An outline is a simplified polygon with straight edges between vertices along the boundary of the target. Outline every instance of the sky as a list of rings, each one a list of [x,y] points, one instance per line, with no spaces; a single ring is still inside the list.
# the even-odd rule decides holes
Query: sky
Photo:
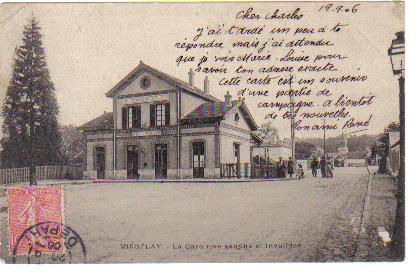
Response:
[[[23,28],[33,15],[40,20],[43,45],[46,52],[48,66],[55,86],[60,109],[59,122],[64,125],[73,124],[77,126],[83,124],[107,111],[112,111],[112,101],[104,95],[110,89],[142,61],[151,66],[186,81],[190,66],[185,65],[177,67],[175,61],[179,51],[173,47],[174,42],[183,38],[200,26],[214,25],[220,21],[230,22],[237,10],[250,7],[248,3],[230,4],[219,3],[203,4],[162,4],[158,3],[144,4],[56,4],[47,3],[43,4],[1,4],[0,9],[0,101],[1,105],[10,79],[15,47],[21,44]],[[355,15],[349,34],[336,41],[342,43],[341,50],[347,50],[350,58],[346,64],[354,71],[358,67],[367,74],[369,79],[361,88],[378,96],[376,101],[371,107],[364,109],[362,114],[374,113],[371,125],[365,133],[380,133],[388,123],[398,119],[399,112],[397,79],[393,76],[387,53],[395,32],[404,30],[404,8],[396,6],[394,2],[380,2],[376,3],[363,3],[360,12]],[[280,4],[264,3],[255,7],[260,10],[272,10],[277,7],[288,8],[300,5],[305,12],[319,8],[320,4],[290,3]],[[210,75],[211,94],[222,99],[227,89],[217,84],[220,76]],[[283,137],[290,137],[289,121],[275,120],[273,125],[277,127]],[[263,114],[256,106],[256,100],[246,101],[258,124],[263,123]],[[196,73],[195,84],[202,88],[204,75]],[[340,91],[348,94],[355,91],[351,85],[346,85]],[[332,23],[340,20],[338,15],[331,15],[326,20]],[[316,15],[305,19],[311,24],[320,19]],[[307,137],[311,134],[298,132],[297,137]],[[328,135],[335,136],[342,132],[338,131]]]

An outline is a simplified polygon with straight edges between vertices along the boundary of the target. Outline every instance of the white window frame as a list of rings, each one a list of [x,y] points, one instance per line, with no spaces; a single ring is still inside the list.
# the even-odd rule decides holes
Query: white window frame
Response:
[[[157,126],[165,126],[166,124],[166,105],[164,104],[157,104],[155,108],[156,127]]]
[[[133,129],[133,107],[128,107],[127,110],[127,128],[131,129],[132,127]]]

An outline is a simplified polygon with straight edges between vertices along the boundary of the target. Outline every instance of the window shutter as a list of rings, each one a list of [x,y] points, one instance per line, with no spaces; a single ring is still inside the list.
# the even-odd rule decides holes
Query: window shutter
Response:
[[[165,107],[165,115],[166,125],[170,125],[170,104],[166,104]]]
[[[131,113],[132,115],[131,119],[132,121],[131,127],[134,128],[136,128],[136,113],[137,109],[136,107],[132,107]]]
[[[123,107],[122,110],[122,129],[127,129],[127,117],[128,119],[127,112],[127,108]]]
[[[135,114],[134,116],[135,120],[134,124],[135,128],[140,128],[141,126],[141,107],[135,107]]]
[[[151,104],[153,105],[150,105],[150,126],[153,127],[154,127],[156,122],[155,121],[155,116],[156,118],[155,111],[155,105]]]

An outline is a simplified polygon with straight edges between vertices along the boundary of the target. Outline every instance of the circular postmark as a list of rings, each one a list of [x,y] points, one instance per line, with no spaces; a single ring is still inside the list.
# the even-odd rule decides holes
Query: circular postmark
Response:
[[[51,264],[56,263],[86,263],[86,248],[80,236],[71,228],[61,223],[47,221],[41,222],[28,228],[19,236],[13,249],[13,263],[36,263],[40,264],[45,263]]]

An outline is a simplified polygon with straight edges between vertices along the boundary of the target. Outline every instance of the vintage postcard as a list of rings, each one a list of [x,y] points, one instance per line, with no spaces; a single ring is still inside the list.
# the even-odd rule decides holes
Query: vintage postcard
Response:
[[[396,262],[404,260],[405,154],[404,128],[405,74],[405,5],[402,1],[368,2],[274,2],[123,3],[8,3],[0,5],[0,259],[7,263],[133,263],[270,262]]]

